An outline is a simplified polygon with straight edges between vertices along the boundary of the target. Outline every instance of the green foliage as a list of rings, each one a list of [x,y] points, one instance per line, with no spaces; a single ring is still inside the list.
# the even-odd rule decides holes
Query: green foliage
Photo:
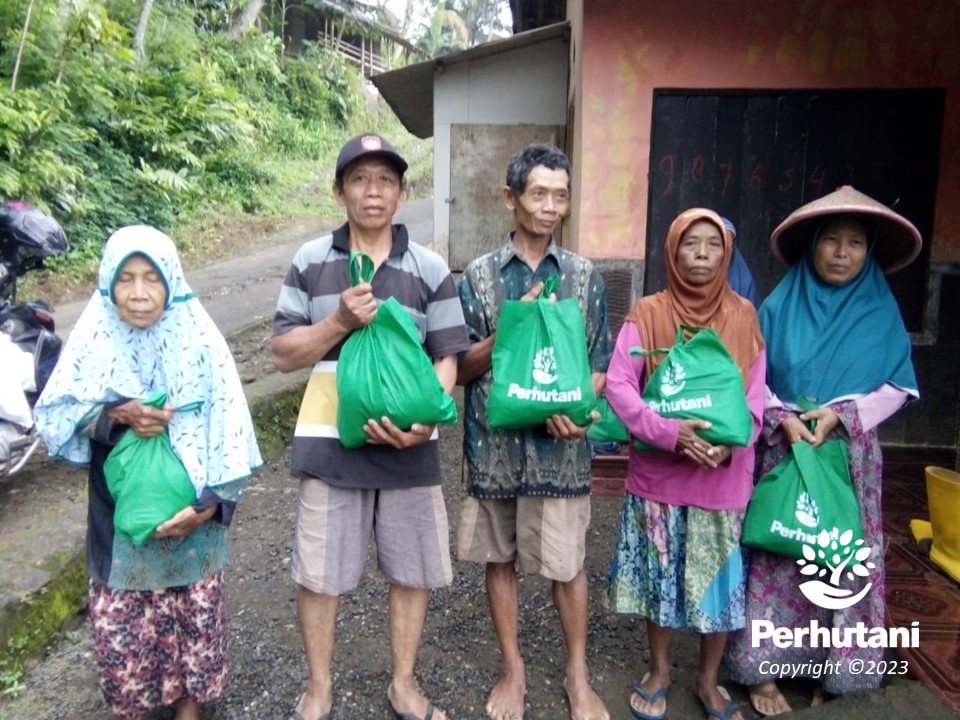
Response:
[[[82,170],[71,149],[83,147],[93,136],[93,132],[78,123],[69,111],[66,94],[61,87],[49,85],[41,88],[12,91],[0,86],[0,194],[12,198],[28,198],[46,210],[60,214],[76,211],[82,206],[78,185],[82,180]]]
[[[434,57],[493,40],[507,35],[507,28],[502,20],[505,0],[437,0],[427,22],[423,23],[418,34],[417,45]]]
[[[54,259],[52,267],[76,280],[91,274],[106,236],[123,224],[146,223],[168,230],[213,207],[225,207],[241,213],[259,213],[277,174],[267,169],[274,160],[319,160],[339,145],[359,119],[366,117],[359,78],[341,59],[317,47],[306,48],[302,55],[286,58],[281,40],[271,33],[251,33],[232,41],[219,31],[241,3],[236,0],[208,0],[154,5],[145,42],[146,61],[139,61],[132,49],[132,31],[138,20],[142,0],[68,0],[66,17],[59,14],[60,0],[36,0],[26,34],[22,34],[29,0],[0,0],[0,145],[0,200],[21,197],[54,214],[68,232],[72,247],[69,257]],[[14,91],[10,87],[22,36],[24,43]]]

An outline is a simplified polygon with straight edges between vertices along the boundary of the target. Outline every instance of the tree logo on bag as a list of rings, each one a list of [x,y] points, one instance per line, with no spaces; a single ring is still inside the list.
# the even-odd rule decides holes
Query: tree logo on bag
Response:
[[[662,379],[661,386],[661,392],[664,397],[670,397],[681,391],[685,385],[685,372],[682,366],[673,362],[668,360]]]
[[[534,365],[532,373],[534,380],[541,385],[548,385],[554,383],[558,378],[554,350],[554,346],[546,346],[538,351],[534,360]]]
[[[799,585],[804,596],[819,607],[832,610],[848,608],[860,601],[872,589],[872,582],[868,582],[859,592],[855,593],[840,586],[843,579],[854,581],[856,577],[867,578],[876,567],[874,563],[867,561],[873,549],[865,545],[864,540],[860,538],[853,540],[853,530],[847,530],[841,534],[837,527],[831,531],[823,530],[816,536],[816,541],[802,546],[803,557],[797,561],[803,575],[817,577]],[[829,571],[828,583],[818,579],[825,577]],[[822,568],[817,562],[827,566]]]
[[[802,492],[797,500],[795,516],[798,521],[804,525],[811,528],[815,528],[819,526],[819,513],[817,505],[815,501],[807,492]]]

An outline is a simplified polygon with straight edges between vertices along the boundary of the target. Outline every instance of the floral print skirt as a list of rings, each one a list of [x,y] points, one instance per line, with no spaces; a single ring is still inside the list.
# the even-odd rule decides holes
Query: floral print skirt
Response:
[[[132,720],[157,707],[171,705],[185,697],[201,703],[218,698],[227,686],[228,670],[228,635],[225,617],[222,570],[209,577],[190,585],[154,591],[116,590],[92,581],[90,585],[90,610],[95,656],[102,691],[115,717],[124,720]]]
[[[740,544],[744,510],[709,510],[688,506],[678,506],[652,501],[627,493],[622,509],[619,535],[608,576],[605,604],[613,612],[640,615],[662,627],[690,629],[702,633],[727,632],[743,628],[745,621],[745,563]]]

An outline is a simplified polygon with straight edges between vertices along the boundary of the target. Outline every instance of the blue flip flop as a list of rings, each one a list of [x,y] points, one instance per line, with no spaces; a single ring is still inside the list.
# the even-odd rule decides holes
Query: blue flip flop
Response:
[[[665,699],[669,692],[670,686],[663,687],[653,693],[649,693],[642,688],[642,684],[649,676],[648,672],[633,688],[633,692],[647,702],[653,704],[662,698]],[[665,702],[663,712],[656,714],[645,713],[634,708],[632,704],[628,702],[628,706],[634,718],[641,720],[663,720],[666,716],[667,710]]]

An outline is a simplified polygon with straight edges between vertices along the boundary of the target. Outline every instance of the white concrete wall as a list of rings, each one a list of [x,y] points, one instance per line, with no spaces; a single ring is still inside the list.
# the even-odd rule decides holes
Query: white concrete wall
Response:
[[[569,47],[560,37],[473,61],[460,63],[444,68],[444,72],[435,74],[434,87],[434,249],[444,257],[449,259],[449,206],[446,201],[450,196],[451,124],[564,125],[566,121],[568,62]]]

